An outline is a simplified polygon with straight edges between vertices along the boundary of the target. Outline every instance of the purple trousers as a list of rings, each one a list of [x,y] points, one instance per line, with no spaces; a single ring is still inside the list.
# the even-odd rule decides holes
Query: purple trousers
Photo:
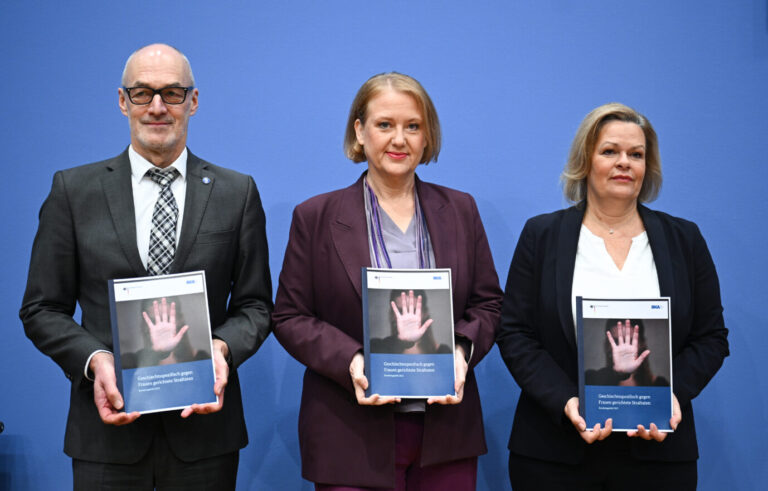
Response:
[[[395,488],[352,487],[315,483],[315,491],[442,491],[446,490],[459,491],[472,491],[476,490],[477,464],[477,457],[473,457],[424,467],[420,467],[422,440],[424,425],[423,421],[424,417],[423,413],[395,413]]]

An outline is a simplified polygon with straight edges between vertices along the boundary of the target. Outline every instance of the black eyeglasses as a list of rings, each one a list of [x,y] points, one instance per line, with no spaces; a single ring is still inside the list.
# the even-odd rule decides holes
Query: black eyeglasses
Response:
[[[195,87],[193,86],[185,87],[171,86],[158,89],[153,89],[149,87],[123,87],[130,101],[136,105],[146,105],[152,102],[155,95],[159,94],[164,103],[174,105],[182,104],[186,100],[187,92]]]

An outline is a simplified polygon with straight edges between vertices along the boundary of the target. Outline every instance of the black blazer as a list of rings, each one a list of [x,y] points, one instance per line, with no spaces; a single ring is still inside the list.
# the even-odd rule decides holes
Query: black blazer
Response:
[[[233,360],[222,410],[212,415],[194,415],[182,420],[177,412],[143,415],[133,423],[120,427],[102,424],[93,401],[93,383],[82,374],[87,360],[95,350],[112,350],[107,279],[146,276],[137,248],[130,165],[127,150],[115,158],[55,173],[51,191],[41,209],[39,227],[33,246],[27,286],[20,314],[27,336],[62,368],[72,385],[64,451],[73,458],[99,462],[130,463],[138,461],[147,451],[155,431],[162,425],[174,454],[183,460],[190,461],[234,451],[248,444],[236,367],[255,352],[269,333],[272,304],[264,214],[254,181],[251,177],[210,164],[189,153],[187,164],[187,186],[182,230],[171,273],[205,269],[212,333],[227,343]],[[83,315],[80,323],[72,319],[78,302]]]
[[[502,310],[502,320],[497,341],[503,359],[522,390],[515,416],[509,443],[510,450],[517,454],[554,462],[577,463],[582,459],[586,444],[563,413],[567,400],[578,395],[576,338],[571,308],[571,291],[578,240],[584,212],[582,205],[529,219],[521,234],[510,267]],[[670,461],[690,461],[699,457],[691,402],[715,374],[728,354],[727,330],[724,326],[717,274],[705,241],[694,223],[639,206],[656,265],[661,295],[672,297],[673,390],[682,408],[682,421],[677,430],[661,443],[632,439],[632,454],[639,459]],[[623,438],[623,435],[613,435],[609,438]]]

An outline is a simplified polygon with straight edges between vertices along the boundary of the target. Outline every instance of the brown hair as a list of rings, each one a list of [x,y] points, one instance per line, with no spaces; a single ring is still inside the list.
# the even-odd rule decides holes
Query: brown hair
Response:
[[[439,154],[441,143],[441,134],[440,125],[436,110],[428,94],[418,81],[407,75],[395,72],[377,74],[367,80],[358,91],[354,99],[350,110],[344,138],[344,154],[356,164],[367,160],[362,146],[357,140],[355,129],[355,121],[360,120],[364,125],[367,115],[368,104],[372,99],[385,90],[389,89],[411,95],[416,101],[421,110],[424,121],[424,125],[426,145],[420,163],[436,162]]]

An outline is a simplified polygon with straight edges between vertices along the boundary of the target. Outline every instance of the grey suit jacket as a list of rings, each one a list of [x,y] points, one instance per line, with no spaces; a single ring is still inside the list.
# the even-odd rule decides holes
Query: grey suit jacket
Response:
[[[161,425],[175,454],[183,460],[190,461],[234,451],[248,444],[236,367],[254,353],[269,334],[272,298],[264,215],[256,185],[251,177],[210,164],[189,153],[185,209],[180,237],[171,273],[205,269],[213,336],[227,342],[233,362],[221,412],[181,419],[178,412],[144,415],[129,425],[117,427],[101,423],[93,401],[93,383],[82,374],[88,357],[96,350],[112,350],[107,279],[146,276],[137,248],[130,165],[127,150],[115,158],[55,173],[51,191],[41,209],[39,227],[33,246],[27,285],[20,314],[27,335],[42,352],[52,358],[71,381],[71,396],[64,451],[73,458],[99,462],[133,463],[143,456]],[[72,319],[78,302],[83,315],[80,323]]]

